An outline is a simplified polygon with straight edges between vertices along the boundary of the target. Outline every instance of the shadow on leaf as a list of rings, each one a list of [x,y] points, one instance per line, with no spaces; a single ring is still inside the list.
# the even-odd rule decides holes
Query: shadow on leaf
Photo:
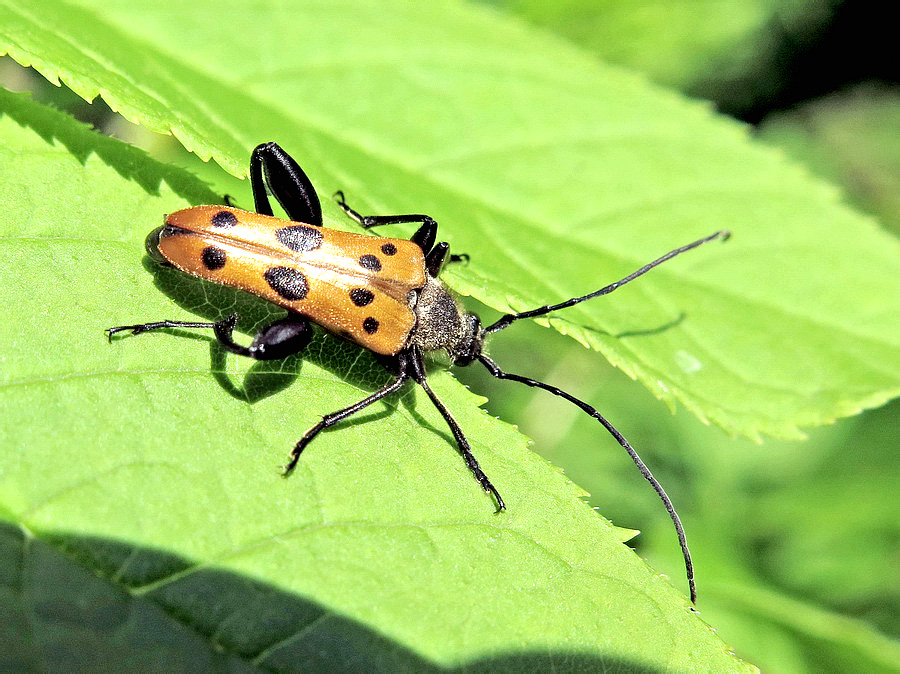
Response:
[[[14,523],[0,523],[0,567],[3,571],[4,587],[18,598],[1,613],[5,644],[0,660],[2,671],[68,671],[101,668],[118,671],[196,671],[467,672],[553,671],[558,672],[649,672],[644,666],[598,655],[565,652],[507,653],[472,661],[456,667],[441,666],[360,622],[340,614],[310,598],[298,596],[239,574],[199,565],[165,551],[134,546],[121,541],[64,533],[30,536]]]
[[[254,362],[241,384],[236,384],[227,372],[228,358],[242,358],[231,354],[220,347],[209,330],[198,332],[186,329],[166,329],[170,334],[211,343],[211,373],[226,392],[238,399],[253,403],[284,390],[296,380],[303,361],[307,360],[335,374],[343,380],[363,391],[373,391],[386,383],[390,376],[372,355],[359,347],[332,336],[317,328],[312,343],[301,353],[282,360]],[[283,310],[257,297],[239,290],[192,277],[174,268],[161,266],[145,256],[143,267],[154,276],[154,281],[159,290],[188,312],[197,315],[198,320],[215,322],[234,313],[238,314],[237,331],[252,336],[265,326],[285,315]],[[247,344],[253,339],[237,336],[235,340]],[[147,317],[147,320],[160,320],[166,317]],[[323,414],[334,410],[323,410]]]
[[[616,339],[621,339],[631,337],[638,337],[656,335],[660,334],[677,327],[683,322],[686,317],[685,313],[681,312],[677,317],[658,326],[653,328],[637,329],[619,332],[613,335]]]

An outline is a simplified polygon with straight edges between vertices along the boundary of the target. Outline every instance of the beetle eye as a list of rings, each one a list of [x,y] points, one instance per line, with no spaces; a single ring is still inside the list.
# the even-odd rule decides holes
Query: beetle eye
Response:
[[[164,227],[161,226],[151,231],[145,241],[145,246],[148,256],[156,262],[160,264],[169,264],[165,257],[162,254],[159,249],[160,236]]]

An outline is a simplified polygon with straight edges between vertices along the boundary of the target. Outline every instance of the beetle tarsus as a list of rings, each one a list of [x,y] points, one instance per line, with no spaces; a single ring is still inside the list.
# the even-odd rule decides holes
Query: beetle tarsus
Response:
[[[205,322],[199,322],[177,321],[164,320],[142,324],[118,326],[112,327],[105,330],[110,341],[113,335],[125,331],[131,331],[132,336],[159,329],[170,328],[213,328],[217,323]]]
[[[476,475],[485,491],[493,495],[497,506],[495,512],[498,514],[506,509],[505,503],[502,497],[498,491],[483,472],[479,470],[480,476]]]

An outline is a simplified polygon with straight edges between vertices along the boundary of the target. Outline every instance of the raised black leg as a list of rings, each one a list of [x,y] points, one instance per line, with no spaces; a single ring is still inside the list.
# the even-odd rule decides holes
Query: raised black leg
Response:
[[[530,378],[505,372],[492,360],[483,354],[478,356],[478,360],[484,365],[491,375],[500,379],[507,379],[545,390],[572,403],[602,424],[606,429],[626,451],[643,476],[651,485],[662,501],[675,527],[680,547],[683,555],[692,603],[696,603],[696,591],[692,561],[682,523],[668,495],[630,444],[614,426],[593,407],[558,388]]]
[[[334,196],[337,203],[347,215],[363,227],[368,228],[389,224],[422,223],[420,228],[416,231],[410,239],[420,247],[426,255],[433,249],[436,239],[438,226],[436,221],[428,215],[420,214],[407,214],[376,216],[363,216],[347,204],[343,191],[337,191]]]
[[[312,335],[312,327],[306,318],[294,315],[274,322],[259,331],[249,347],[242,346],[233,341],[232,335],[237,321],[237,314],[233,314],[227,318],[216,322],[161,321],[136,325],[118,326],[105,330],[110,340],[114,334],[128,330],[134,335],[165,328],[191,328],[212,329],[221,346],[229,352],[259,360],[271,360],[282,359],[300,351],[308,345]]]
[[[434,405],[442,415],[449,427],[466,464],[484,490],[493,495],[496,501],[498,513],[505,509],[505,504],[500,494],[480,467],[479,463],[473,455],[468,441],[458,424],[450,412],[429,386],[427,383],[424,362],[418,349],[414,348],[411,356],[410,367],[414,379],[424,390]]]
[[[405,362],[402,358],[398,366],[399,373],[396,379],[371,395],[360,401],[341,410],[326,415],[301,438],[292,451],[288,462],[285,466],[283,474],[286,478],[295,468],[302,452],[309,443],[323,430],[330,427],[399,390],[409,378]]]
[[[256,211],[261,214],[272,216],[273,212],[266,191],[266,185],[291,220],[318,226],[322,226],[322,217],[320,203],[312,183],[294,159],[281,148],[277,143],[269,142],[256,147],[252,153],[250,165],[250,176]]]
[[[438,276],[444,264],[449,248],[449,243],[442,242],[435,245],[425,256],[425,268],[433,278]]]

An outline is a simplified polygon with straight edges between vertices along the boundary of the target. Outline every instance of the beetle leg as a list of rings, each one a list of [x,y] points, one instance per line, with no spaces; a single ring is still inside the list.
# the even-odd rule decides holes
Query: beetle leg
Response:
[[[312,326],[304,316],[292,315],[272,323],[260,330],[249,347],[242,346],[233,341],[232,335],[237,321],[237,313],[217,322],[161,321],[143,324],[112,327],[106,330],[108,337],[123,331],[130,331],[134,335],[165,328],[195,328],[212,329],[217,339],[224,349],[230,352],[259,360],[269,360],[282,359],[300,351],[307,346],[312,336]]]
[[[125,331],[130,331],[134,335],[159,329],[168,328],[208,328],[213,329],[216,323],[209,322],[196,322],[164,320],[142,324],[117,326],[106,329],[107,337],[111,341],[114,334]]]
[[[626,451],[645,479],[649,482],[660,498],[674,525],[684,561],[689,586],[691,603],[696,603],[696,591],[692,559],[687,543],[683,525],[671,501],[662,486],[626,439],[597,409],[572,395],[556,387],[528,377],[505,372],[491,359],[482,354],[477,357],[492,376],[501,379],[516,381],[532,387],[539,388],[570,402],[600,423]]]
[[[404,359],[400,355],[399,373],[393,381],[366,398],[345,408],[324,416],[321,421],[308,430],[292,450],[288,463],[285,465],[283,475],[288,476],[295,468],[304,449],[321,431],[334,425],[374,403],[392,394],[401,388],[409,378]]]
[[[410,363],[413,378],[425,391],[448,425],[467,466],[485,491],[493,495],[496,501],[498,513],[505,509],[505,504],[500,494],[480,467],[478,462],[472,453],[470,445],[459,425],[450,412],[427,384],[424,362],[418,348],[414,347]]]
[[[434,246],[425,256],[425,268],[433,278],[438,276],[445,262],[449,248],[449,244],[445,242],[441,242]]]
[[[412,236],[410,240],[418,245],[426,255],[433,249],[436,239],[438,226],[436,221],[428,215],[420,214],[406,214],[375,216],[363,216],[347,204],[343,191],[337,191],[334,196],[337,203],[348,216],[366,229],[383,225],[394,224],[413,223],[417,222],[422,223],[420,227]]]
[[[420,228],[410,237],[410,240],[418,245],[422,249],[426,256],[432,252],[435,244],[437,233],[437,223],[431,219],[430,222],[424,222]]]
[[[309,320],[302,316],[292,314],[285,318],[273,322],[260,330],[249,347],[238,345],[231,339],[238,315],[233,313],[229,318],[214,324],[213,330],[219,342],[227,351],[259,360],[279,360],[301,351],[310,343],[313,333]]]
[[[334,196],[337,203],[348,216],[366,229],[381,225],[411,223],[417,222],[422,223],[418,230],[409,239],[421,248],[426,256],[434,252],[438,226],[437,222],[429,216],[422,214],[407,214],[376,216],[364,216],[347,204],[343,191],[337,191]],[[469,260],[468,254],[454,255],[449,256],[449,262],[460,262]]]
[[[266,186],[292,220],[318,226],[323,225],[320,203],[315,190],[310,180],[294,159],[276,143],[270,142],[256,146],[251,156],[250,169],[251,184],[255,205],[255,210],[261,214],[272,216],[273,212],[266,191]]]

